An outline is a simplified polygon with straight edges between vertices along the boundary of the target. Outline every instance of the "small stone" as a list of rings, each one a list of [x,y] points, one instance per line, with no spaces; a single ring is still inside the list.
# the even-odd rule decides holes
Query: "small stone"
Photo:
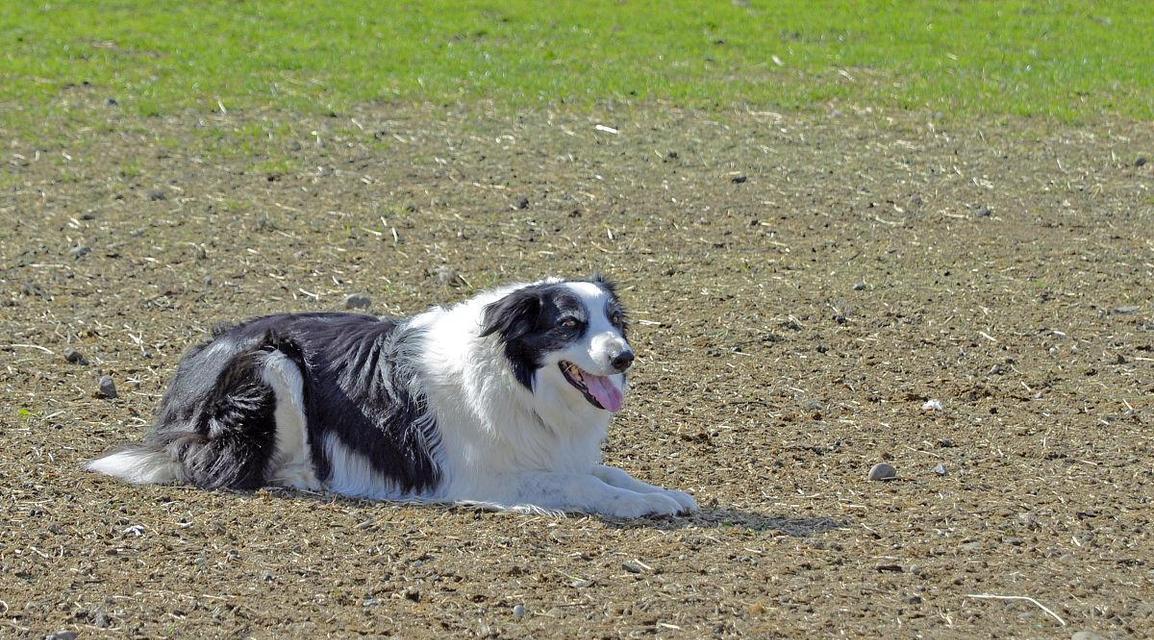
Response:
[[[1075,633],[1072,635],[1071,640],[1106,640],[1105,637],[1093,631],[1084,630]]]
[[[944,464],[940,463],[933,468],[933,472],[940,476],[944,476],[948,474],[948,471]]]
[[[420,591],[414,588],[409,588],[405,590],[404,595],[405,598],[413,602],[420,602],[421,596]]]
[[[85,366],[89,364],[89,361],[83,353],[73,348],[68,348],[63,352],[63,356],[68,363]]]
[[[1118,315],[1132,315],[1137,313],[1141,310],[1140,306],[1128,305],[1130,306],[1123,306],[1117,307],[1113,310],[1113,314]]]
[[[744,175],[738,175],[731,178],[731,182],[735,184],[741,184],[747,182],[748,178]]]
[[[92,624],[99,628],[107,628],[113,625],[107,613],[102,609],[97,609],[91,612],[89,617]]]
[[[353,293],[345,297],[345,307],[348,309],[368,309],[371,305],[371,299],[367,294]]]
[[[113,380],[111,376],[106,375],[99,378],[97,396],[107,399],[113,399],[119,397]]]
[[[513,607],[512,613],[514,618],[518,620],[522,619],[526,613],[526,609],[524,604],[519,603]]]
[[[48,634],[44,638],[44,640],[75,640],[77,637],[77,633],[72,631],[63,630]]]
[[[433,274],[439,284],[446,286],[457,287],[463,284],[463,280],[457,272],[447,265],[440,265],[433,270]]]
[[[888,463],[877,463],[869,471],[866,479],[873,481],[882,481],[896,479],[897,475],[896,467]]]
[[[91,253],[92,249],[87,246],[78,246],[73,248],[69,251],[70,255],[75,259],[79,259]]]
[[[861,291],[867,289],[867,285],[864,281],[862,282],[858,282],[853,285],[852,289],[855,291]]]
[[[939,448],[952,448],[956,446],[953,440],[949,438],[939,438],[936,442],[936,446]]]
[[[940,400],[934,399],[929,399],[921,407],[923,411],[943,411],[943,405]]]
[[[986,206],[980,206],[976,213],[977,217],[992,217],[992,211],[990,207]]]
[[[148,196],[150,201],[162,201],[167,200],[167,194],[162,190],[156,189],[149,192]]]
[[[1135,167],[1141,167],[1147,164],[1148,160],[1145,156],[1139,156],[1135,162]]]
[[[622,563],[622,568],[631,573],[638,574],[645,572],[647,567],[641,563],[635,560],[627,561]]]
[[[523,197],[519,199],[517,204],[517,208],[523,210],[528,208],[530,204],[528,197]]]

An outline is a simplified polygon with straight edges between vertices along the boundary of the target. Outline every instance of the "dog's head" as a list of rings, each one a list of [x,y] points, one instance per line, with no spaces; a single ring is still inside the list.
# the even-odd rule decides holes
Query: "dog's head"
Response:
[[[625,389],[625,372],[634,361],[634,353],[626,338],[627,320],[612,283],[599,275],[590,280],[539,283],[520,288],[485,307],[481,336],[498,335],[518,381],[531,391],[539,384],[556,384],[574,401],[584,401],[598,409],[615,412],[622,408]]]

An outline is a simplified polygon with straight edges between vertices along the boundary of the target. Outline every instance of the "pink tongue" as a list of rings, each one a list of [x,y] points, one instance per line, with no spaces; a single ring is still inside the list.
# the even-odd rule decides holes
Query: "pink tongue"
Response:
[[[611,412],[618,412],[622,408],[623,402],[623,397],[622,393],[607,376],[597,376],[584,372],[582,377],[590,394],[607,410]]]

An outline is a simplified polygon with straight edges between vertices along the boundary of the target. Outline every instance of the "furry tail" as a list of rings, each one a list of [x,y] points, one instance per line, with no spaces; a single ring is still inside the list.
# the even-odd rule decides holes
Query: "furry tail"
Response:
[[[185,479],[181,463],[174,459],[167,451],[143,445],[129,447],[94,460],[85,467],[89,471],[101,473],[116,477],[133,484],[164,484],[183,483]]]

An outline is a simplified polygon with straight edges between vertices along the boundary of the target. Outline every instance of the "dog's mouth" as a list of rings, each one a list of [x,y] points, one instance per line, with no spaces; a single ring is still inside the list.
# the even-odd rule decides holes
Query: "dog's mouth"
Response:
[[[598,376],[583,370],[574,363],[566,361],[560,361],[559,367],[563,375],[570,384],[581,392],[588,401],[597,408],[614,412],[619,412],[623,405],[623,393],[609,376]]]

